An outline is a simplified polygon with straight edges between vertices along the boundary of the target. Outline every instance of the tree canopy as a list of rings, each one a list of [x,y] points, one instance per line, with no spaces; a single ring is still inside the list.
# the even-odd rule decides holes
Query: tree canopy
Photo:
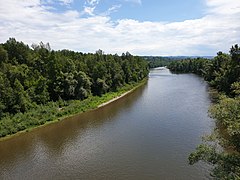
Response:
[[[4,43],[0,45],[0,123],[3,118],[11,117],[17,113],[24,113],[41,105],[44,105],[50,102],[77,100],[83,100],[91,96],[101,96],[109,92],[116,91],[127,84],[137,83],[147,77],[149,71],[147,62],[142,58],[134,56],[127,52],[121,56],[116,55],[106,54],[101,50],[96,51],[96,53],[84,53],[67,50],[51,50],[49,43],[44,44],[42,41],[39,45],[34,44],[30,47],[22,42],[18,42],[15,38],[11,38]]]

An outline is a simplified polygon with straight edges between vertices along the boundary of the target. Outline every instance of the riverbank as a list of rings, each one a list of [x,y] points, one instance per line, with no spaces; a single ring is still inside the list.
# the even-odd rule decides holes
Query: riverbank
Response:
[[[123,97],[132,92],[139,87],[143,85],[148,81],[145,78],[143,81],[129,85],[129,83],[115,92],[110,92],[103,95],[101,97],[97,96],[91,96],[84,100],[61,101],[55,102],[51,102],[46,105],[40,105],[36,108],[35,108],[28,112],[24,113],[19,113],[11,117],[3,118],[0,122],[0,141],[8,139],[33,130],[65,119],[82,113],[100,108],[109,104]]]
[[[106,102],[99,105],[98,108],[105,106],[119,99],[132,92],[134,89],[130,90],[122,94],[121,95],[114,98]]]
[[[214,119],[216,124],[216,128],[209,138],[205,138],[202,144],[197,147],[195,152],[191,153],[189,157],[189,163],[193,164],[199,161],[207,162],[209,164],[213,165],[212,176],[217,179],[239,179],[240,175],[240,124],[239,120],[240,114],[240,82],[239,75],[240,63],[239,59],[240,57],[238,53],[240,49],[237,44],[231,47],[230,54],[218,53],[216,57],[212,60],[202,58],[192,59],[187,59],[179,61],[174,61],[169,64],[168,68],[173,71],[184,73],[194,73],[203,77],[210,85],[216,89],[209,94],[213,103],[209,110],[210,117]]]

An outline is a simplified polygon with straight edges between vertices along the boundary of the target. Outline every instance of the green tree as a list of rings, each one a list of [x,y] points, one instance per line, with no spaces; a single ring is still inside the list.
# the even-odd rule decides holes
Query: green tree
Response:
[[[9,61],[8,60],[8,54],[6,50],[4,49],[2,45],[0,45],[0,66],[1,64],[1,63]]]
[[[17,42],[15,38],[9,38],[5,44],[3,44],[5,50],[7,50],[8,54],[8,58],[11,64],[16,64],[20,63],[20,64],[24,63],[28,63],[28,58],[30,49],[29,48],[29,47],[22,42]]]
[[[77,99],[84,99],[88,97],[91,93],[91,83],[90,79],[84,72],[80,71],[79,72],[75,72],[75,78],[77,82],[77,84],[75,88],[75,95]]]
[[[48,120],[51,120],[53,114],[58,113],[60,117],[62,112],[56,112],[56,108],[60,106],[64,106],[75,102],[71,100],[82,100],[92,95],[100,96],[110,91],[116,91],[127,83],[128,84],[134,83],[146,77],[148,72],[148,66],[144,59],[134,56],[127,52],[125,56],[111,55],[104,54],[102,50],[98,50],[95,54],[76,52],[68,50],[55,51],[51,49],[50,44],[41,42],[38,44],[33,44],[30,49],[27,45],[22,42],[18,42],[15,38],[11,38],[6,42],[0,45],[0,133],[0,137],[22,130],[29,126],[43,124],[47,119],[42,120],[42,115],[36,115],[32,118],[32,114],[37,112],[45,106],[49,107],[49,115]]]
[[[15,103],[13,107],[13,111],[16,112],[24,112],[28,110],[32,105],[31,106],[31,101],[28,95],[24,89],[22,85],[18,79],[15,79],[14,86],[14,95]]]

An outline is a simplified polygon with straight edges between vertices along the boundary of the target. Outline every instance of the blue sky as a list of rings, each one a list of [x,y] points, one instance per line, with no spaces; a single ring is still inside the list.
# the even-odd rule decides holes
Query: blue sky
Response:
[[[105,0],[106,4],[108,4],[108,6],[112,6],[115,4],[120,4],[122,5],[118,12],[117,13],[113,13],[111,16],[114,20],[118,19],[122,19],[129,18],[141,21],[168,21],[172,22],[177,21],[182,21],[188,19],[198,18],[202,16],[204,12],[203,13],[204,2],[203,4],[201,0],[186,0],[182,1],[176,0],[146,0],[131,2],[126,2]],[[103,11],[105,7],[106,8],[104,4],[103,3],[100,7],[99,5],[99,11]]]
[[[112,20],[125,19],[133,19],[141,21],[156,21],[154,22],[162,21],[166,21],[170,22],[181,21],[189,19],[199,18],[204,15],[204,8],[206,8],[204,1],[200,0],[186,0],[182,1],[176,0],[107,0],[95,1],[94,6],[87,2],[89,1],[80,0],[76,0],[66,6],[58,1],[52,2],[55,8],[52,12],[63,12],[67,10],[76,10],[80,12],[84,11],[84,7],[95,7],[94,12],[96,15],[100,15],[105,12],[112,7],[116,7],[116,10],[109,14]],[[88,2],[94,2],[93,0]]]
[[[43,42],[49,42],[53,49],[69,49],[84,52],[94,52],[98,49],[102,49],[106,53],[120,54],[127,51],[136,55],[215,55],[219,50],[227,52],[232,45],[240,42],[240,1],[234,0],[186,0],[182,1],[176,0],[20,0],[0,0],[0,42],[3,43],[10,37],[14,37],[18,40],[29,44]]]

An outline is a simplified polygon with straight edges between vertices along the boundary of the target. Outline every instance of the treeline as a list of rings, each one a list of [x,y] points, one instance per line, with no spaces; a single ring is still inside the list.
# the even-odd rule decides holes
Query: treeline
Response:
[[[210,108],[210,116],[216,119],[216,123],[217,127],[214,133],[206,139],[204,143],[197,147],[196,151],[189,156],[190,164],[193,164],[201,160],[206,162],[212,164],[214,168],[211,175],[217,179],[240,179],[240,48],[236,45],[231,47],[230,54],[219,52],[215,58],[211,60],[201,58],[193,59],[194,60],[189,59],[173,62],[168,67],[170,70],[175,72],[194,73],[201,75],[211,86],[218,90],[221,95],[217,103]],[[223,148],[223,151],[218,145],[219,143]]]
[[[169,65],[169,64],[171,61],[171,59],[167,57],[153,56],[146,56],[142,57],[149,63],[149,68],[163,67]]]
[[[95,54],[76,52],[68,50],[55,51],[51,49],[49,44],[40,43],[39,45],[34,44],[30,47],[22,42],[18,42],[13,38],[11,38],[4,43],[0,45],[0,127],[3,123],[2,119],[10,117],[18,113],[24,113],[43,105],[52,102],[75,100],[83,100],[91,96],[101,96],[109,92],[114,92],[128,84],[136,83],[147,77],[149,71],[147,62],[142,58],[127,53],[120,56],[116,55],[105,55],[102,50],[98,50]]]
[[[207,67],[207,64],[211,63],[212,60],[207,59],[197,57],[199,58],[193,59],[189,58],[180,60],[172,61],[168,66],[169,69],[174,72],[179,73],[194,73],[199,75],[203,75],[203,68],[204,70],[206,65]]]

